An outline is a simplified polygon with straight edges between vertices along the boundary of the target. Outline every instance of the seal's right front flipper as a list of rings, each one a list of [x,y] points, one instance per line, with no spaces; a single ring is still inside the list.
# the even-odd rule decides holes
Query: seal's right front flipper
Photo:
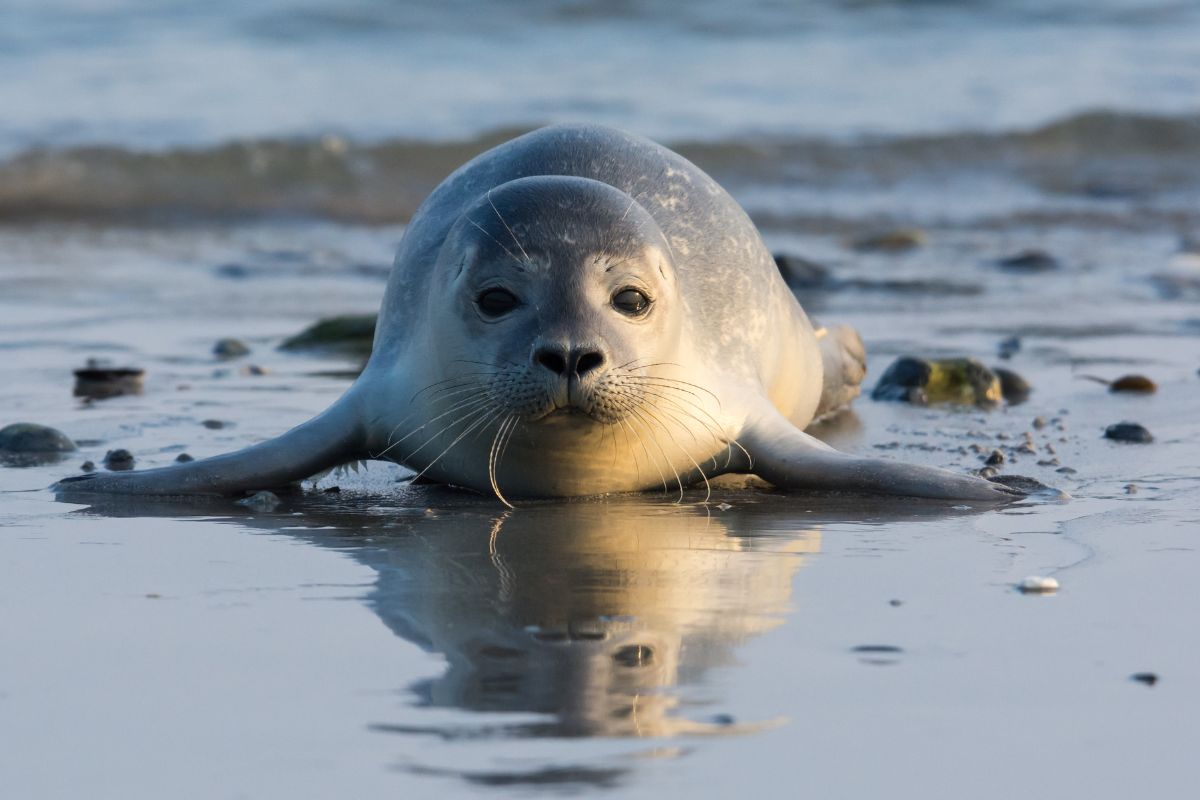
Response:
[[[936,468],[881,459],[857,457],[836,450],[800,430],[772,409],[749,425],[740,439],[753,457],[753,473],[780,488],[787,489],[950,500],[1004,503],[1022,497],[1024,493],[974,476],[960,474]]]
[[[236,452],[187,463],[143,471],[96,473],[67,477],[52,487],[62,496],[77,493],[107,493],[153,495],[236,495],[250,490],[273,489],[291,485],[322,471],[363,457],[364,437],[354,416],[343,401],[311,420],[278,437]]]

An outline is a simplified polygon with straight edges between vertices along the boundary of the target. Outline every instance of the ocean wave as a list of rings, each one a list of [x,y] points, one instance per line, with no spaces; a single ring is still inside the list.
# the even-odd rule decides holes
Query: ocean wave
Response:
[[[391,140],[367,143],[331,136],[308,139],[268,139],[235,141],[212,147],[142,151],[103,146],[29,150],[0,163],[0,220],[77,219],[119,221],[190,220],[231,220],[267,216],[306,216],[369,224],[405,222],[432,188],[465,160],[520,132],[509,129],[462,141]],[[1028,131],[846,139],[751,137],[720,141],[681,141],[667,143],[730,187],[836,187],[841,191],[870,191],[918,182],[933,186],[964,176],[998,178],[1021,184],[1049,197],[1144,200],[1165,194],[1200,191],[1200,115],[1164,116],[1100,111],[1081,114]]]

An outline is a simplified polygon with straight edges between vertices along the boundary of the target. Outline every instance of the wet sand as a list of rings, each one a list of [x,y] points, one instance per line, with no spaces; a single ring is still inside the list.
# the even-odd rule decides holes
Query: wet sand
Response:
[[[842,231],[763,218],[771,247],[821,260],[852,288],[800,293],[817,320],[857,325],[870,350],[869,388],[897,354],[971,356],[1019,371],[1035,388],[1028,402],[990,412],[857,401],[853,411],[816,430],[841,448],[966,470],[983,464],[971,445],[1008,450],[1004,473],[1029,475],[1070,493],[1070,502],[1033,501],[994,511],[750,491],[690,492],[681,505],[658,495],[528,505],[509,513],[490,500],[444,489],[406,486],[396,466],[326,476],[270,513],[223,502],[60,504],[45,487],[115,447],[131,450],[141,468],[226,451],[271,436],[319,411],[345,389],[354,358],[279,352],[277,344],[321,316],[375,310],[400,229],[305,222],[103,227],[62,223],[0,228],[0,423],[31,420],[63,429],[81,448],[56,463],[0,469],[0,769],[12,797],[68,796],[89,785],[93,797],[362,796],[401,792],[439,796],[618,789],[621,796],[764,794],[1008,797],[1028,791],[1071,797],[1180,796],[1198,733],[1195,535],[1200,526],[1199,316],[1191,277],[1200,267],[1179,252],[1178,230],[1157,219],[1119,229],[1082,222],[925,225],[929,243],[906,254],[852,253]],[[147,369],[144,394],[86,403],[71,396],[71,371],[92,356]],[[1053,252],[1060,269],[1017,275],[992,262],[1029,246]],[[1154,395],[1116,395],[1080,375],[1148,374],[1160,387]],[[1135,446],[1102,439],[1105,426],[1128,418],[1148,427],[1156,441]],[[1055,595],[1022,595],[1013,586],[1027,575],[1054,576],[1062,586]],[[210,348],[226,335],[248,342],[249,356],[221,362]],[[995,356],[999,341],[1017,334],[1022,348],[1006,363]],[[1016,451],[1029,431],[1037,454]]]

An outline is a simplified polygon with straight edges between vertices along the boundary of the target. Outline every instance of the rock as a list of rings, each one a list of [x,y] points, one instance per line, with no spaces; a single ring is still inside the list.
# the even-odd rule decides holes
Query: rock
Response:
[[[0,429],[0,451],[8,453],[62,453],[75,451],[77,448],[74,442],[62,432],[53,428],[33,423],[13,423]]]
[[[178,463],[185,463],[190,462],[196,460],[189,454],[185,452],[180,454],[174,459]]]
[[[94,462],[88,460],[82,463],[80,470],[86,473],[94,472],[96,468]]]
[[[1068,466],[1064,466],[1055,470],[1056,472],[1064,474],[1069,475],[1077,474],[1077,470]]]
[[[883,252],[896,253],[905,252],[924,245],[927,240],[926,234],[918,229],[895,229],[886,231],[874,232],[861,235],[855,238],[850,242],[850,246],[855,250],[863,252]]]
[[[213,354],[219,358],[224,359],[229,359],[241,357],[249,354],[251,350],[245,343],[238,339],[234,338],[222,338],[216,342],[213,348]]]
[[[1021,349],[1021,341],[1019,337],[1012,336],[1000,342],[998,349],[998,354],[1001,359],[1009,359]]]
[[[1036,447],[1030,442],[1026,441],[1016,448],[1016,452],[1028,455],[1035,455],[1037,452]]]
[[[828,284],[830,273],[828,268],[818,263],[802,257],[789,254],[780,253],[773,256],[782,276],[789,286],[799,289],[807,289],[820,288]]]
[[[1058,260],[1043,250],[1030,249],[996,260],[996,265],[1006,270],[1023,273],[1036,273],[1056,270],[1061,266]]]
[[[1028,576],[1020,581],[1015,587],[1023,594],[1051,594],[1057,592],[1060,587],[1059,581],[1052,577]]]
[[[246,507],[258,511],[268,512],[273,511],[283,503],[277,495],[269,491],[258,491],[252,495],[243,499],[236,501],[236,505]]]
[[[371,353],[376,321],[376,314],[348,315],[323,319],[303,331],[299,334],[286,340],[280,347],[286,350],[302,350],[307,349],[344,351],[365,356]]]
[[[87,367],[73,371],[76,380],[73,392],[74,396],[95,399],[102,399],[124,395],[142,394],[145,371],[141,368],[131,367],[116,368],[103,366],[96,359],[88,360]]]
[[[249,364],[242,367],[239,371],[240,374],[248,376],[261,376],[269,374],[271,372],[268,368],[253,364]]]
[[[1132,675],[1130,679],[1148,686],[1153,687],[1161,680],[1157,674],[1150,672],[1140,672]]]
[[[1000,393],[1004,400],[1013,405],[1020,404],[1028,398],[1032,391],[1030,384],[1021,376],[1015,372],[1004,368],[994,368],[993,372],[999,381]]]
[[[1156,384],[1148,378],[1141,375],[1132,374],[1120,377],[1113,381],[1109,385],[1109,391],[1115,392],[1143,393],[1148,394],[1156,392],[1157,388]]]
[[[1050,458],[1037,461],[1037,466],[1048,467],[1057,467],[1061,464],[1057,458]]]
[[[1145,427],[1137,423],[1126,421],[1107,426],[1103,437],[1117,441],[1135,443],[1148,443],[1153,442],[1153,436]]]
[[[947,359],[932,361],[905,356],[899,358],[890,365],[872,391],[872,399],[878,400],[910,402],[915,404],[952,403],[967,405],[992,406],[1001,402],[1000,384],[995,374],[981,363],[972,359]]]
[[[218,430],[227,427],[227,423],[223,421],[215,419],[207,419],[200,422],[204,427],[211,430]]]
[[[1031,424],[1035,429],[1040,430],[1044,429],[1048,424],[1044,416],[1038,416],[1034,418]]]
[[[990,466],[996,466],[1004,464],[1006,460],[1004,453],[998,449],[993,449],[985,461],[985,465]]]
[[[118,449],[114,450],[109,450],[104,457],[103,462],[106,468],[112,471],[124,471],[131,470],[135,463],[135,459],[131,452],[125,449]]]

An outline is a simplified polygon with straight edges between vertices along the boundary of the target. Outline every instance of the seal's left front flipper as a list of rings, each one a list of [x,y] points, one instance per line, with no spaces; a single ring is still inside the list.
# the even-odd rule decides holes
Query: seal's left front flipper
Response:
[[[364,436],[344,398],[321,415],[278,437],[236,452],[187,463],[143,471],[96,473],[65,478],[52,488],[61,495],[80,493],[102,493],[156,495],[235,495],[249,490],[272,489],[289,486],[319,472],[362,457]]]
[[[753,457],[753,473],[782,489],[839,492],[921,498],[1002,503],[1021,497],[1025,493],[972,476],[960,474],[941,469],[881,459],[858,457],[839,452],[800,430],[772,409],[749,424],[740,439]]]

